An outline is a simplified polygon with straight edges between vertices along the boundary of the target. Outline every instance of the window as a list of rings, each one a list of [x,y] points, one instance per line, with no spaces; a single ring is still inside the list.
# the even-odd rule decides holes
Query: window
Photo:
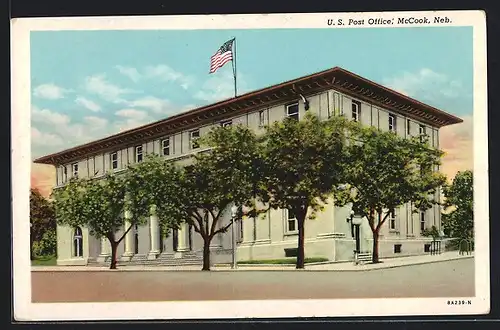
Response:
[[[393,210],[390,212],[389,219],[389,224],[390,230],[396,230],[396,217],[395,210]]]
[[[137,163],[142,162],[143,158],[143,149],[142,145],[135,147],[135,159]]]
[[[352,120],[358,122],[360,118],[360,113],[361,103],[356,101],[352,101]]]
[[[339,93],[335,93],[333,94],[334,98],[334,115],[340,115],[341,113],[341,100],[340,95]]]
[[[423,125],[419,125],[419,130],[420,140],[423,142],[425,140],[426,136],[426,127]]]
[[[297,120],[299,120],[299,107],[298,103],[294,103],[296,104],[291,104],[286,106],[286,108],[287,114],[286,112],[287,117]]]
[[[82,230],[79,226],[74,229],[73,240],[73,256],[76,257],[83,257],[83,239]]]
[[[199,140],[200,134],[199,130],[193,130],[195,131],[191,131],[190,134],[189,139],[190,137],[190,143],[191,149],[195,149],[199,148],[199,143],[197,142],[198,138]]]
[[[389,130],[393,132],[397,131],[396,130],[396,116],[393,114],[389,114],[388,124],[389,126]]]
[[[66,182],[68,177],[67,176],[68,173],[67,168],[66,166],[63,166],[63,176],[64,182]]]
[[[115,152],[110,155],[111,161],[111,168],[113,169],[117,169],[118,167],[118,156],[117,152]]]
[[[407,134],[410,135],[411,133],[411,121],[412,120],[408,119],[406,121],[406,126]]]
[[[162,152],[163,156],[167,156],[170,155],[170,139],[168,138],[161,140],[161,144]]]
[[[228,127],[232,125],[232,120],[227,120],[222,122],[221,121],[221,126],[224,127]]]
[[[264,110],[260,110],[262,111],[259,111],[259,127],[261,127],[265,126],[265,114]]]
[[[297,232],[298,228],[298,225],[296,216],[292,210],[287,210],[287,215],[286,220],[287,218],[286,228],[286,232],[289,233],[293,233]]]
[[[422,233],[425,229],[425,211],[420,211],[420,229]]]
[[[402,244],[395,244],[394,247],[394,253],[401,253],[401,250]]]
[[[77,178],[78,176],[78,163],[74,163],[73,165],[72,163],[72,174],[74,178]]]

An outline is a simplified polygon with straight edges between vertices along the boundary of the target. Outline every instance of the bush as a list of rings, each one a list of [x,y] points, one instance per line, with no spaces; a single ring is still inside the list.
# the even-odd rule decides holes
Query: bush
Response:
[[[57,239],[55,230],[51,229],[51,230],[46,231],[43,235],[41,240],[33,242],[33,251],[35,256],[52,256],[56,255],[57,247]]]
[[[239,261],[238,264],[243,264],[241,265],[248,264],[296,264],[296,258],[288,258],[286,259],[279,259],[259,260],[255,260]],[[305,258],[305,263],[308,263],[325,262],[329,260],[327,258],[317,257],[313,257],[311,258]]]

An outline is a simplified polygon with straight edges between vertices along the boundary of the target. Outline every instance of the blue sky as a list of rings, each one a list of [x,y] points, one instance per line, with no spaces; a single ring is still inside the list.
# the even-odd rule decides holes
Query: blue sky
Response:
[[[38,31],[31,33],[32,151],[34,157],[58,151],[206,104],[231,97],[233,93],[232,67],[229,63],[214,74],[208,75],[210,57],[222,43],[233,37],[237,39],[236,50],[239,94],[336,66],[341,67],[461,117],[472,115],[472,49],[472,27],[418,28],[234,30],[138,31]]]

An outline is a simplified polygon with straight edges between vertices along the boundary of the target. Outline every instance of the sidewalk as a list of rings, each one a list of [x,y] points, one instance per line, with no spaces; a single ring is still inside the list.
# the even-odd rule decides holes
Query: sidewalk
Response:
[[[438,255],[425,255],[383,259],[377,264],[366,264],[356,265],[352,262],[335,262],[316,264],[306,264],[305,269],[299,271],[367,271],[415,265],[455,260],[474,257],[474,253],[461,255],[456,251],[442,253]],[[122,266],[115,270],[111,270],[107,267],[97,266],[32,266],[31,271],[129,271],[201,271],[201,265],[188,266]],[[211,271],[297,271],[294,265],[239,265],[237,269],[231,269],[229,265],[213,266]]]

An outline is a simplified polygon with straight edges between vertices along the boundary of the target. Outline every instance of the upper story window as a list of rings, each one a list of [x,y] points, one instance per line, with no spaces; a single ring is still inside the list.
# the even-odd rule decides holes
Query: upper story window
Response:
[[[334,99],[333,105],[334,107],[334,112],[333,110],[334,115],[339,115],[342,113],[341,108],[341,99],[340,94],[335,92],[333,95]]]
[[[426,136],[426,127],[423,125],[419,125],[419,133],[421,141],[425,141],[424,140]]]
[[[388,126],[390,131],[395,132],[396,130],[396,116],[393,114],[389,114],[388,122]]]
[[[170,138],[166,138],[161,141],[162,155],[165,156],[171,155],[170,154]]]
[[[78,163],[74,163],[73,165],[72,163],[72,176],[75,178],[79,177],[78,176]]]
[[[360,117],[361,103],[357,101],[352,100],[352,120],[358,122],[360,119]]]
[[[118,154],[117,152],[113,152],[112,154],[111,152],[110,159],[111,167],[113,170],[118,168]]]
[[[259,127],[261,127],[265,126],[265,112],[264,110],[260,110],[259,113]]]
[[[228,127],[232,125],[232,120],[227,120],[222,122],[221,121],[221,126],[224,127]]]
[[[199,148],[199,145],[198,140],[200,137],[200,131],[198,130],[193,130],[195,131],[191,131],[189,136],[190,140],[190,146],[192,150]]]
[[[68,174],[67,167],[65,166],[63,166],[63,180],[66,182],[68,178]]]
[[[141,145],[135,147],[135,161],[138,163],[143,161],[143,146]]]
[[[410,135],[411,133],[411,121],[412,120],[408,119],[406,121],[406,126],[407,134]]]
[[[299,105],[298,103],[294,103],[286,106],[286,113],[287,117],[297,120],[299,120]]]

